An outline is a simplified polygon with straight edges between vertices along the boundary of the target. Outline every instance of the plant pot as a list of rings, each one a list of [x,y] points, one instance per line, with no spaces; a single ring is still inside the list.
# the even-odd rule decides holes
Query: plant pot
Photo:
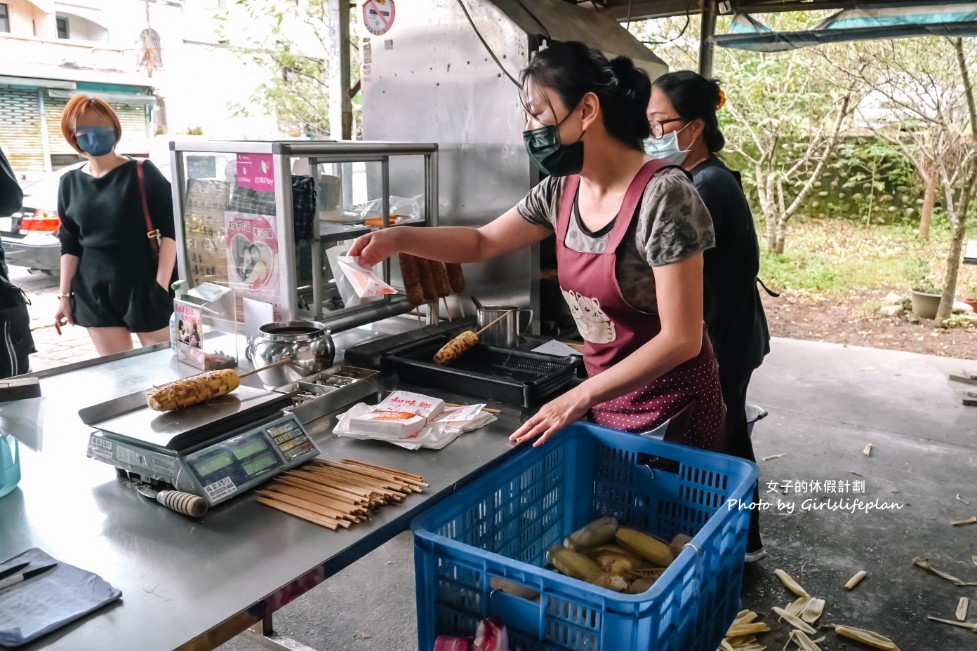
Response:
[[[963,302],[970,306],[973,309],[974,313],[977,313],[977,297],[972,298],[967,298],[963,299]]]
[[[934,294],[919,292],[913,289],[911,292],[911,300],[913,313],[922,318],[931,319],[935,318],[938,310],[941,298],[941,294]]]

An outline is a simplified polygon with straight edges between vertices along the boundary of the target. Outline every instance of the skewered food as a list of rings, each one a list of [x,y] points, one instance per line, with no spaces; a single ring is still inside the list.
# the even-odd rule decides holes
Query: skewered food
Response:
[[[433,266],[433,262],[424,258],[416,257],[419,272],[421,285],[425,302],[432,301],[437,301],[439,297],[437,291],[434,277]]]
[[[224,369],[204,373],[172,382],[158,387],[149,395],[147,403],[150,408],[157,411],[169,411],[181,409],[197,404],[203,403],[233,391],[240,385],[240,378],[234,370]]]
[[[437,261],[429,261],[429,265],[432,270],[434,278],[436,290],[439,297],[448,297],[451,293],[451,288],[444,263]]]
[[[446,272],[451,289],[453,293],[460,294],[464,292],[465,288],[465,281],[461,265],[458,263],[446,263]]]
[[[437,352],[434,357],[435,363],[439,365],[447,365],[453,362],[457,359],[466,351],[475,345],[478,341],[478,337],[474,331],[468,330],[452,339],[440,349]]]
[[[416,307],[424,302],[423,290],[421,284],[420,272],[417,258],[411,255],[403,253],[399,253],[399,261],[406,294],[407,294],[408,302],[411,307]]]

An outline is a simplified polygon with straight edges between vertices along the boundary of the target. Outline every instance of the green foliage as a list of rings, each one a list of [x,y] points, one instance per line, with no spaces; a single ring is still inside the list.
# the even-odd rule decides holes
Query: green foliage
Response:
[[[942,292],[933,281],[931,276],[932,272],[930,263],[922,257],[914,257],[905,261],[904,272],[911,285],[911,289],[918,292],[930,294],[938,294]]]
[[[222,14],[217,16],[221,23],[220,34],[238,56],[251,64],[257,78],[261,80],[250,99],[264,113],[277,116],[282,130],[293,136],[304,135],[313,138],[324,138],[330,134],[329,82],[327,64],[332,48],[330,39],[331,27],[325,0],[307,0],[298,4],[290,2],[268,2],[264,0],[235,0],[235,10],[238,15],[247,15],[246,28],[241,29],[241,22]],[[358,50],[353,33],[351,78],[359,77],[359,63],[354,59]],[[251,108],[238,104],[230,107],[234,114],[245,116],[255,113]],[[354,122],[359,120],[359,102],[354,102]]]

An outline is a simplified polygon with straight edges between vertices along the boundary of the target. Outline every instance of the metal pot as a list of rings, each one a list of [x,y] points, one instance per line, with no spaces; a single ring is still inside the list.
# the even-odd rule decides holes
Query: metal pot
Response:
[[[517,348],[520,341],[520,336],[533,320],[533,310],[509,306],[478,306],[476,313],[478,330],[484,328],[497,319],[500,319],[486,329],[479,337],[480,342],[491,346],[507,348]],[[524,314],[528,314],[528,319],[525,326],[521,326],[520,317]]]
[[[279,387],[331,367],[335,356],[335,346],[327,328],[324,324],[312,321],[287,321],[265,324],[259,328],[261,334],[250,338],[245,353],[248,360],[258,367],[276,362],[286,357],[292,357],[292,363],[258,372],[258,376],[266,387]]]

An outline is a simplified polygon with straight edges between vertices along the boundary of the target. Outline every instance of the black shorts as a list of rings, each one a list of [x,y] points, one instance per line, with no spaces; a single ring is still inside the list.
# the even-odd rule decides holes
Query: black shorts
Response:
[[[156,281],[154,276],[135,278],[112,277],[91,281],[79,271],[72,281],[71,311],[74,322],[82,327],[121,327],[133,333],[152,332],[167,327],[173,311],[173,298],[168,290],[162,288]]]

